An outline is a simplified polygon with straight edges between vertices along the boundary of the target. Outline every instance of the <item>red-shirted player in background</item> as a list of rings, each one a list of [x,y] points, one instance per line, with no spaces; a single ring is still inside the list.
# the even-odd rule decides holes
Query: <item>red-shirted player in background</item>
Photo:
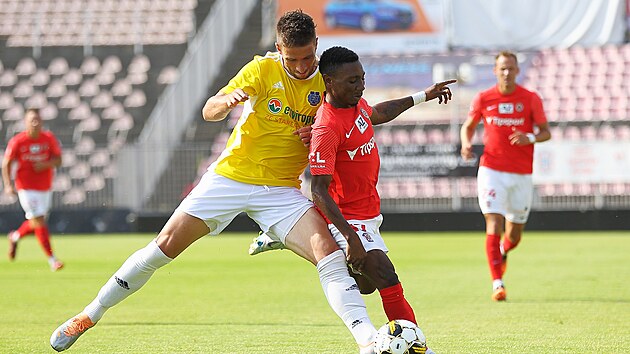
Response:
[[[484,152],[480,159],[480,165],[477,178],[479,204],[486,221],[486,252],[493,283],[492,299],[496,301],[506,301],[506,292],[502,278],[505,271],[507,260],[507,253],[518,245],[531,208],[533,187],[532,178],[534,143],[549,140],[551,136],[541,100],[538,95],[516,84],[516,77],[519,73],[518,61],[515,53],[504,51],[496,55],[494,71],[498,85],[477,94],[472,103],[468,117],[462,126],[460,134],[462,143],[461,156],[465,159],[475,158],[472,149],[472,139],[479,121],[484,121]],[[534,132],[536,126],[538,133]]]
[[[17,194],[27,220],[16,230],[8,233],[9,247],[9,259],[13,261],[16,254],[17,244],[20,239],[29,234],[34,233],[47,256],[51,270],[56,271],[63,267],[63,263],[54,256],[50,242],[50,237],[46,219],[50,207],[52,194],[51,189],[54,171],[61,163],[61,148],[56,138],[51,131],[42,131],[42,122],[38,109],[28,109],[25,113],[25,130],[9,140],[2,164],[2,175],[4,186],[4,192],[10,194]],[[15,188],[11,182],[11,175],[13,164],[17,163],[15,178]]]
[[[378,179],[380,160],[372,126],[390,121],[406,110],[424,101],[439,98],[439,103],[447,103],[451,98],[451,90],[446,86],[457,80],[451,80],[435,84],[424,91],[408,96],[379,103],[372,107],[361,97],[365,88],[364,71],[356,53],[344,47],[333,47],[323,52],[319,65],[326,87],[325,99],[318,111],[313,125],[309,159],[311,173],[313,177],[311,187],[314,202],[327,221],[330,229],[341,249],[346,251],[347,260],[354,271],[361,273],[368,282],[357,279],[363,293],[372,293],[375,287],[379,290],[385,312],[389,320],[405,319],[416,323],[414,312],[404,297],[403,290],[392,263],[386,254],[387,248],[378,230],[383,219],[380,210],[380,199],[376,187]]]

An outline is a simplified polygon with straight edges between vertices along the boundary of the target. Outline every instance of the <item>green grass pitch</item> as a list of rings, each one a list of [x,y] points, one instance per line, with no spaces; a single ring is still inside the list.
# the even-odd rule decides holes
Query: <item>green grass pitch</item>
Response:
[[[431,347],[439,353],[630,353],[630,232],[584,232],[558,233],[527,232],[522,243],[510,256],[505,280],[508,292],[508,303],[494,303],[490,300],[491,284],[485,258],[483,233],[384,233],[386,241],[409,300]],[[358,353],[348,331],[328,306],[322,293],[315,268],[289,251],[274,251],[252,257],[246,253],[253,234],[225,234],[201,239],[172,263],[158,271],[145,287],[111,310],[67,352],[76,353]],[[50,272],[42,252],[32,235],[20,242],[17,260],[11,264],[6,258],[6,241],[0,247],[0,353],[50,353],[49,336],[56,327],[91,301],[102,285],[130,254],[150,241],[152,235],[54,235],[53,242],[57,254],[66,264],[66,268],[56,273]],[[365,297],[371,319],[377,327],[386,322],[377,293]]]

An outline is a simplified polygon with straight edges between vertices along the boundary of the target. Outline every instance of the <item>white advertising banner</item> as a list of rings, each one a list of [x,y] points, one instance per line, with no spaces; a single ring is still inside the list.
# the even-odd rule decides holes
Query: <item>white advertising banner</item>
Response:
[[[361,55],[367,54],[374,55],[432,53],[447,51],[447,37],[445,27],[445,0],[319,0],[314,1],[294,0],[278,0],[277,13],[278,17],[288,11],[300,9],[312,16],[317,26],[318,41],[318,54],[333,46],[346,46]]]
[[[588,141],[557,141],[559,142],[551,141],[537,144],[535,148],[533,180],[535,184],[554,183],[603,183],[630,182],[630,142]]]

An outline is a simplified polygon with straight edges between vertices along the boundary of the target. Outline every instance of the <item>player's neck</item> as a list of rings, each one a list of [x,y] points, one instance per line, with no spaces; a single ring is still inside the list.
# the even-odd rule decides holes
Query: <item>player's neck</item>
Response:
[[[516,84],[508,84],[506,85],[498,84],[497,87],[498,90],[501,94],[506,95],[512,94],[516,89]]]
[[[40,131],[35,131],[27,130],[26,132],[29,137],[35,139],[39,137],[40,133]]]

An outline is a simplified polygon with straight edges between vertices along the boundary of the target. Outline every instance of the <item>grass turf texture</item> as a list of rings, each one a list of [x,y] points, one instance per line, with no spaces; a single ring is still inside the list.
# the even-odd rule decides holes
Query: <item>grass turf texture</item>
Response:
[[[491,284],[485,258],[483,234],[477,233],[385,233],[385,237],[408,299],[412,305],[430,346],[438,353],[624,353],[630,349],[630,270],[629,265],[630,233],[527,233],[522,244],[510,256],[505,280],[508,292],[508,303],[494,303],[490,300]],[[186,251],[174,262],[157,272],[145,287],[108,312],[100,323],[81,338],[68,352],[74,353],[358,353],[350,334],[326,303],[314,267],[287,251],[274,251],[252,257],[246,253],[253,234],[224,234],[218,237],[204,237]],[[42,252],[32,235],[20,242],[16,261],[10,264],[4,256],[0,261],[0,353],[40,353],[53,352],[48,343],[51,332],[65,320],[81,310],[96,294],[102,285],[130,254],[150,241],[153,235],[68,236],[55,236],[53,242],[58,255],[66,264],[66,268],[56,273],[50,272]],[[377,327],[386,322],[377,293],[365,297],[372,320]],[[0,251],[6,254],[6,241]]]

